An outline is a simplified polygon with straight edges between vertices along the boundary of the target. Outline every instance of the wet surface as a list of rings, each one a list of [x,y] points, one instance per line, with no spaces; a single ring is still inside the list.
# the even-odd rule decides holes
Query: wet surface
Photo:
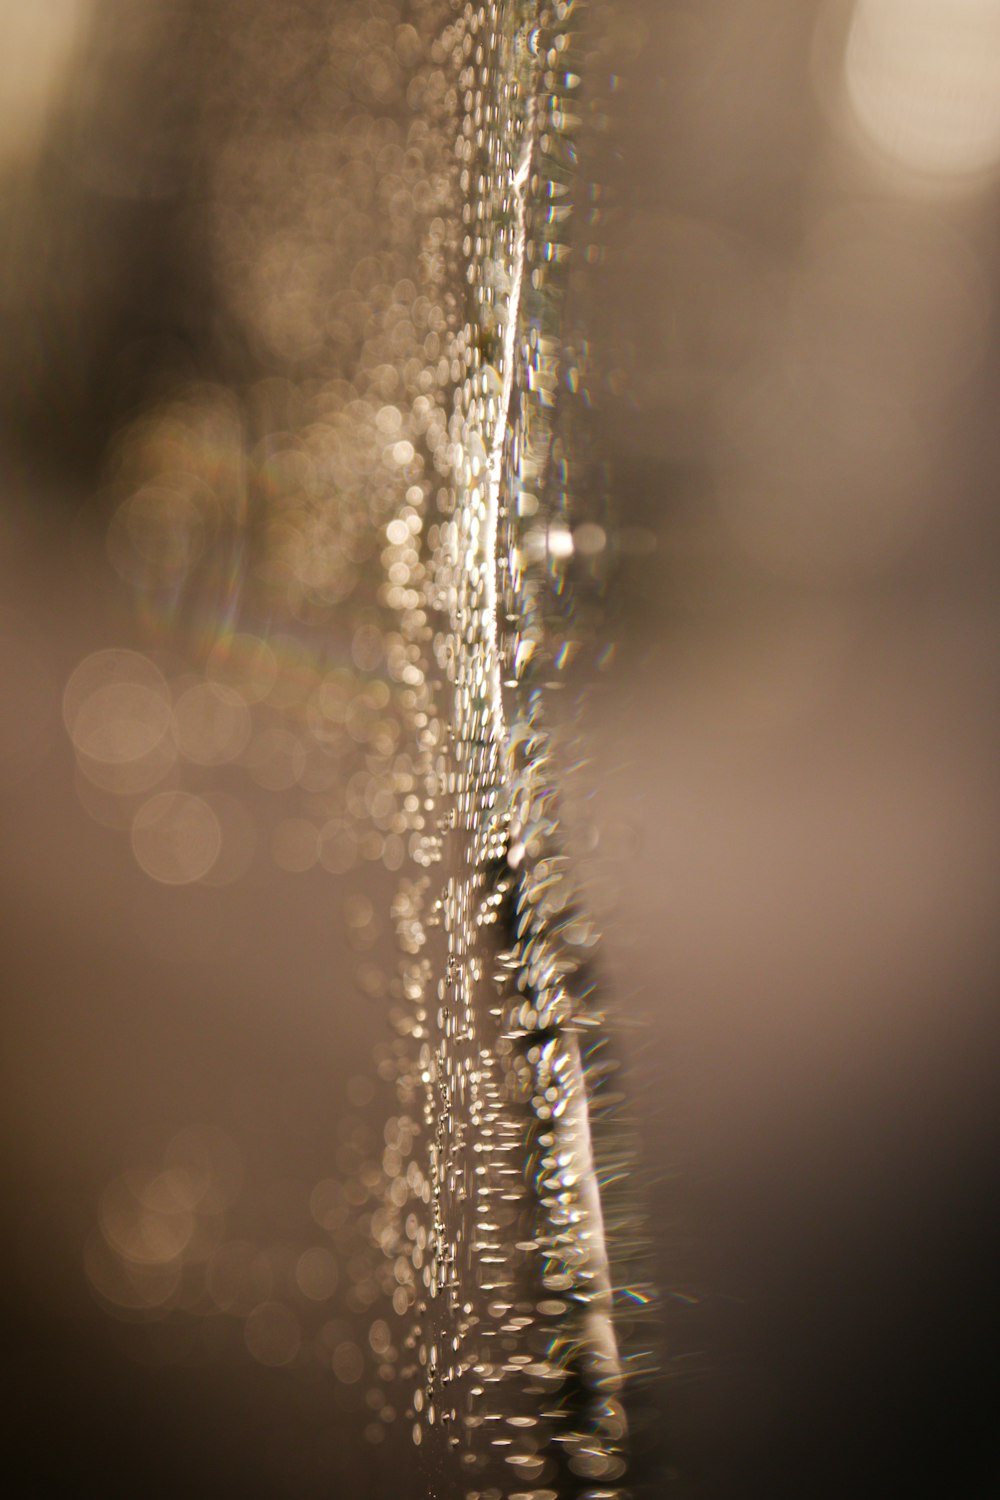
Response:
[[[451,22],[443,7],[293,6],[278,35],[265,7],[148,8],[130,29],[101,12],[50,134],[10,145],[2,637],[8,1265],[4,1271],[24,1495],[66,1493],[91,1473],[111,1494],[560,1493],[620,1482],[617,1431],[590,1477],[562,1454],[551,1472],[552,1436],[592,1409],[574,1382],[555,1416],[517,1359],[590,1306],[605,1306],[582,1194],[585,1255],[575,1266],[540,1252],[555,1233],[542,1161],[543,1110],[575,1096],[570,1017],[610,1011],[634,1195],[607,1225],[624,1355],[652,1348],[664,1377],[632,1392],[633,1483],[687,1496],[882,1494],[917,1472],[956,1497],[989,1490],[993,1383],[981,1370],[995,1321],[995,184],[988,108],[948,122],[936,73],[922,109],[906,98],[891,6],[613,6],[575,66],[595,105],[578,185],[590,266],[555,320],[530,278],[519,311],[536,333],[505,384],[504,311],[491,323],[492,266],[516,264],[524,122],[496,137],[500,186],[459,181],[451,124],[469,104],[434,81],[471,62],[429,41]],[[565,371],[556,424],[564,466],[543,494],[524,481],[530,443],[491,445],[503,407],[530,437],[547,327],[557,326]],[[654,1310],[629,1328],[615,1271],[628,1244],[648,1246]],[[588,961],[543,986],[509,976],[549,955],[546,922]],[[144,121],[129,133],[85,82],[108,66],[103,35],[129,80],[120,108]],[[512,819],[558,800],[558,844],[519,852]],[[200,107],[139,112],[130,100],[182,75]],[[467,742],[474,772],[437,802],[422,781]],[[476,375],[456,406],[448,341],[467,324]],[[460,206],[492,203],[497,243],[464,247]],[[527,957],[499,933],[525,902],[545,917]],[[507,1130],[522,1168],[503,1204],[503,1153],[475,1152]],[[523,1461],[514,1483],[492,1478],[494,1426]],[[452,990],[427,1004],[427,976],[409,975],[423,950]],[[472,1122],[444,1154],[428,1149],[443,1121]],[[591,1380],[618,1357],[594,1325]],[[441,1094],[450,1067],[478,1080],[458,1102]],[[428,948],[402,958],[444,892]],[[488,1454],[484,1479],[467,1481],[460,1453]],[[480,621],[467,653],[435,649]],[[906,44],[934,39],[932,5]],[[481,278],[452,294],[463,256]],[[536,67],[526,34],[507,63]]]

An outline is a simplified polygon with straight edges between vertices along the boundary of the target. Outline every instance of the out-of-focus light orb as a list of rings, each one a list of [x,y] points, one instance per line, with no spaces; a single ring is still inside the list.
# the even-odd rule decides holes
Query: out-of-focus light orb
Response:
[[[298,1258],[295,1268],[295,1279],[298,1287],[304,1296],[314,1301],[327,1301],[333,1296],[339,1282],[339,1269],[336,1259],[330,1250],[323,1246],[314,1246],[304,1251]]]
[[[853,115],[868,139],[887,159],[907,170],[945,180],[974,177],[1000,166],[1000,0],[857,0],[844,58],[846,88]]]
[[[204,765],[218,765],[236,759],[246,746],[251,734],[251,720],[246,703],[234,689],[208,680],[195,684],[184,691],[175,703],[173,729],[178,748],[189,760]]]
[[[292,1363],[301,1347],[301,1331],[295,1312],[285,1304],[273,1300],[259,1304],[250,1314],[245,1325],[244,1334],[247,1347],[254,1359],[267,1366],[278,1367]]]
[[[165,791],[150,797],[138,810],[132,823],[132,845],[136,860],[145,873],[161,884],[180,885],[198,882],[208,875],[219,856],[222,840],[220,825],[214,809],[203,798],[181,791]]]
[[[63,698],[63,712],[82,775],[101,791],[127,797],[149,791],[170,773],[176,761],[176,752],[168,737],[171,712],[169,688],[160,670],[146,657],[134,652],[114,649],[94,653],[83,660],[69,679]]]
[[[163,674],[148,658],[131,651],[112,649],[93,653],[78,666],[68,681],[63,698],[63,715],[76,750],[90,759],[120,764],[146,756],[164,738],[170,723],[170,695]]]
[[[200,557],[206,541],[203,519],[193,499],[179,486],[162,482],[141,487],[120,505],[110,525],[107,540],[108,554],[113,567],[124,580],[140,588],[157,579],[177,585]]]
[[[148,1313],[166,1308],[176,1293],[181,1279],[182,1263],[179,1257],[155,1262],[137,1262],[129,1259],[99,1231],[95,1230],[88,1238],[84,1251],[84,1269],[92,1289],[111,1311],[120,1310],[127,1314]]]
[[[102,1196],[100,1207],[100,1227],[108,1246],[127,1261],[141,1265],[162,1265],[173,1261],[182,1255],[192,1237],[195,1225],[190,1203],[185,1202],[176,1182],[165,1172],[152,1182],[127,1173],[111,1183]]]
[[[341,1383],[349,1385],[358,1383],[364,1373],[364,1357],[359,1347],[351,1341],[344,1341],[337,1346],[332,1355],[332,1365],[335,1376]]]

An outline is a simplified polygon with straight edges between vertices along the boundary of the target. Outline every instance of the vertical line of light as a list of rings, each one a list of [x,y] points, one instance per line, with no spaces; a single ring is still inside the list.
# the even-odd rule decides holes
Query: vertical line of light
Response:
[[[485,620],[487,644],[492,656],[490,667],[493,729],[497,749],[501,750],[507,735],[501,685],[501,654],[498,633],[497,606],[497,549],[500,493],[503,476],[504,446],[508,431],[513,390],[515,357],[521,296],[527,252],[526,194],[534,148],[534,99],[528,103],[524,145],[511,184],[514,202],[515,234],[510,290],[502,344],[502,380],[499,407],[487,460],[487,510],[485,540]]]

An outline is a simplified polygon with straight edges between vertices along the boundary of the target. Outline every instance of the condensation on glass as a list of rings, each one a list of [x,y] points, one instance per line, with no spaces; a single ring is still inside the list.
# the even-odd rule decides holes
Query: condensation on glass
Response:
[[[348,881],[368,864],[395,872],[396,974],[359,966],[358,987],[369,1002],[390,1003],[396,1038],[377,1058],[375,1089],[356,1079],[359,1110],[390,1085],[396,1103],[378,1135],[355,1120],[331,1176],[314,1187],[308,1208],[322,1242],[300,1246],[290,1270],[239,1229],[229,1138],[183,1131],[156,1166],[128,1171],[107,1190],[85,1258],[92,1287],[110,1307],[162,1317],[173,1308],[238,1316],[252,1358],[282,1368],[316,1351],[341,1384],[371,1383],[369,1440],[402,1423],[428,1475],[451,1474],[456,1491],[471,1496],[617,1495],[626,1469],[623,1336],[631,1312],[648,1304],[598,962],[598,935],[571,861],[557,789],[565,753],[555,706],[580,665],[608,658],[597,611],[609,540],[600,455],[590,451],[591,360],[579,287],[600,265],[600,191],[580,157],[602,114],[601,89],[588,85],[584,6],[577,0],[495,0],[458,11],[429,2],[413,8],[342,6],[329,53],[355,103],[322,129],[305,114],[293,134],[235,132],[216,158],[210,229],[229,310],[272,372],[240,392],[196,381],[176,389],[120,434],[109,468],[109,562],[135,593],[152,644],[147,652],[112,648],[87,656],[70,679],[63,701],[85,807],[128,835],[140,869],[164,886],[234,881],[261,856],[293,875],[321,868]],[[379,924],[369,897],[357,888],[343,904],[351,945],[363,957]],[[270,826],[241,804],[239,777],[270,795]]]

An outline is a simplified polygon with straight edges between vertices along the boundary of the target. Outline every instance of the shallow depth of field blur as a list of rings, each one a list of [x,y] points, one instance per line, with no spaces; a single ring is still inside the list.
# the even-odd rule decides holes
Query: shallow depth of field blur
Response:
[[[435,143],[444,105],[427,40],[453,15],[449,0],[0,0],[0,763],[5,1145],[2,1291],[18,1494],[59,1496],[92,1479],[107,1495],[379,1496],[406,1492],[391,1416],[361,1380],[363,1342],[380,1341],[357,1244],[366,1160],[401,1148],[379,1114],[392,1076],[389,906],[417,806],[396,749],[407,662],[366,596],[385,500],[415,454],[404,416],[421,398],[417,372],[444,360],[444,322],[414,247],[446,232],[447,166]],[[592,67],[610,103],[591,157],[602,188],[603,279],[584,316],[599,373],[593,430],[609,464],[612,553],[604,661],[578,711],[579,761],[565,787],[596,911],[642,1157],[662,1304],[659,1384],[647,1399],[649,1492],[689,1500],[895,1495],[917,1473],[952,1500],[989,1495],[997,1482],[995,1346],[998,794],[996,774],[1000,605],[1000,0],[608,0],[595,10]],[[406,587],[407,532],[389,537]]]

